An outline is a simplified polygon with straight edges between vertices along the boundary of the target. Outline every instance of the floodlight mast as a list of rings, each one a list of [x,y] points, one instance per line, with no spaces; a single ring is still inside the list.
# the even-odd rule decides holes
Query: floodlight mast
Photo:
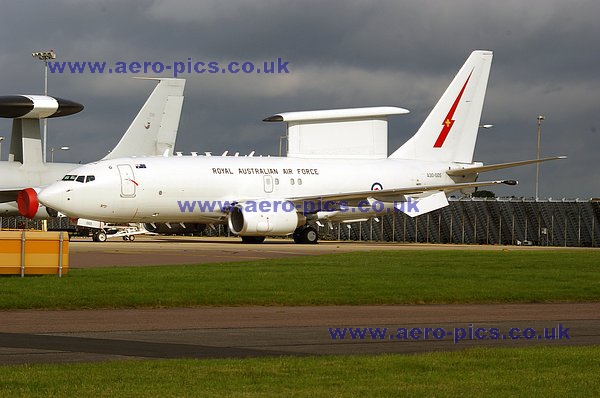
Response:
[[[544,122],[545,118],[546,117],[542,115],[538,115],[536,119],[537,119],[537,158],[538,162],[540,158],[541,136],[541,126],[543,120]],[[539,169],[540,165],[539,162],[536,165],[536,175],[535,192],[535,196],[536,202],[539,198]]]
[[[59,150],[66,151],[70,150],[70,147],[68,146],[63,146],[59,148],[51,147],[51,163],[54,163],[54,154],[55,150]]]
[[[51,60],[56,59],[56,53],[52,48],[51,50],[45,51],[33,52],[32,56],[44,62],[44,95],[48,95],[48,61]],[[43,141],[43,162],[46,162],[47,156],[47,120],[48,119],[44,118]]]

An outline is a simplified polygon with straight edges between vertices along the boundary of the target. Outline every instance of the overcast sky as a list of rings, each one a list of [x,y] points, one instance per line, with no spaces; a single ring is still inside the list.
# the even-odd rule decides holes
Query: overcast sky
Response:
[[[202,151],[277,154],[279,138],[285,125],[260,121],[267,116],[286,111],[389,105],[410,108],[411,114],[394,117],[390,124],[388,152],[392,152],[414,133],[472,50],[483,49],[495,51],[482,121],[496,126],[480,133],[474,158],[490,163],[536,158],[537,114],[547,116],[542,128],[542,156],[567,155],[570,159],[541,165],[540,197],[599,198],[598,150],[600,146],[600,1],[592,0],[481,1],[477,0],[351,1],[236,1],[217,0],[157,1],[86,1],[67,0],[47,2],[23,0],[3,4],[0,19],[0,95],[43,93],[43,63],[31,57],[31,52],[53,48],[61,61],[150,62],[203,61],[263,63],[281,58],[289,63],[289,74],[187,74],[185,99],[176,148],[179,152]],[[153,82],[131,79],[132,75],[64,74],[49,75],[49,94],[84,103],[86,109],[79,114],[49,121],[49,147],[71,146],[72,151],[55,153],[55,161],[88,162],[104,156],[117,142],[154,87]],[[534,196],[535,166],[484,174],[480,179],[516,178],[521,184],[495,190],[501,195]],[[0,135],[10,138],[11,120],[1,119]],[[7,159],[8,142],[4,141],[2,159]]]

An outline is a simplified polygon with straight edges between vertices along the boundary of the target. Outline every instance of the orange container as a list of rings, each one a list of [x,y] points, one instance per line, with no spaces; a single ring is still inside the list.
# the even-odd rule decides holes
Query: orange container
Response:
[[[31,231],[20,230],[18,231],[0,231],[0,274],[9,275],[34,275],[55,274],[60,276],[68,272],[69,254],[69,240],[67,232],[53,232]]]

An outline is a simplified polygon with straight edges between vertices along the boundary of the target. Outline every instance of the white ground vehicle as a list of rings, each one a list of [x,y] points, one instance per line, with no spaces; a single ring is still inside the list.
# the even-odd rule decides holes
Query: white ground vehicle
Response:
[[[92,220],[82,219],[77,220],[77,231],[75,235],[80,236],[92,236],[92,240],[96,242],[105,242],[107,239],[121,237],[126,241],[135,241],[135,235],[146,234],[150,234],[155,235],[155,233],[150,232],[145,229],[143,224],[132,223],[128,224],[122,224],[106,223]]]

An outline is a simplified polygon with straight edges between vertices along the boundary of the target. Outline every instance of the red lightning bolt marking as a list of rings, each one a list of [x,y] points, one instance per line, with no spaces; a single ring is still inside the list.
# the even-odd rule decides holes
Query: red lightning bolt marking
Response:
[[[435,148],[440,148],[444,143],[454,123],[453,116],[467,85],[472,73],[472,70],[466,81],[448,113],[443,123],[444,126],[441,131],[434,145]]]

